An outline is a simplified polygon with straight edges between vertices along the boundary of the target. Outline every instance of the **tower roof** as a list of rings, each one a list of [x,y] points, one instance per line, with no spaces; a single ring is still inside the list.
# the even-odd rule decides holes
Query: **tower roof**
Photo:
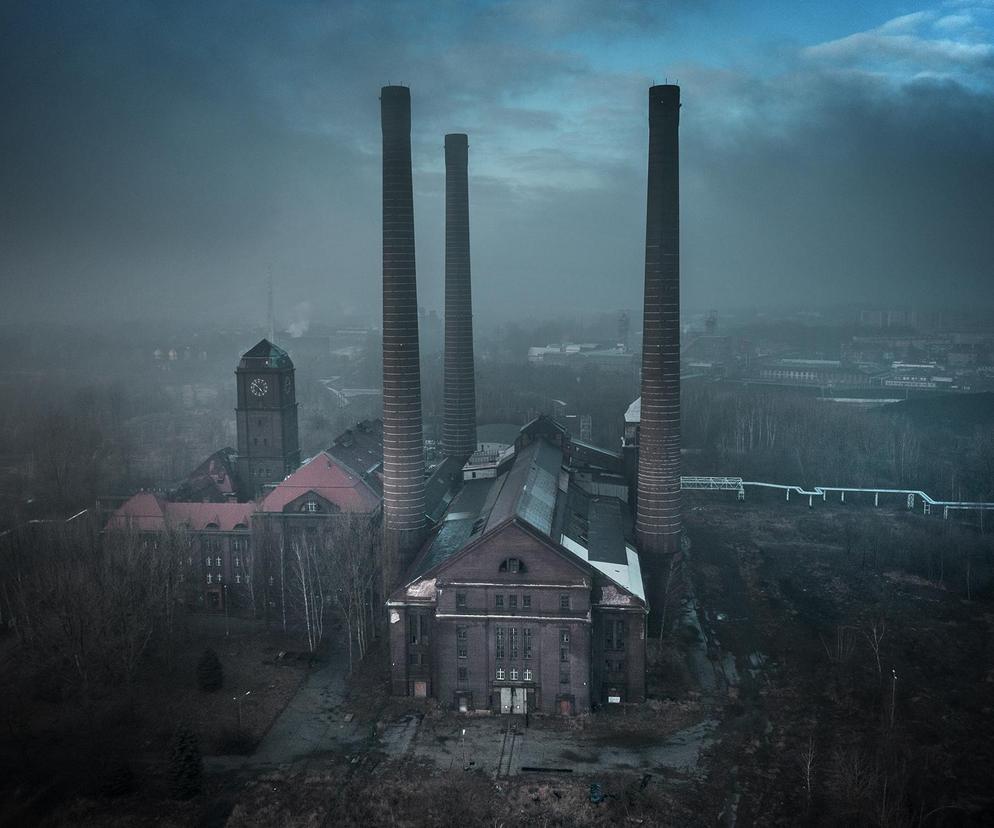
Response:
[[[259,343],[243,354],[239,366],[241,368],[293,368],[293,364],[288,353],[267,339],[262,339]]]

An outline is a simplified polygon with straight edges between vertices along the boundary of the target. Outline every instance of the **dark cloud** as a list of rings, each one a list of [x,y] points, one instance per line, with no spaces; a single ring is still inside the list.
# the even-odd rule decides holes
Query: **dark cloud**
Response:
[[[652,72],[599,70],[595,44],[656,36],[683,14],[682,4],[507,3],[200,3],[135,0],[127,3],[7,3],[0,12],[0,154],[3,304],[9,318],[26,314],[117,316],[175,314],[229,319],[263,313],[265,272],[271,265],[289,306],[308,299],[318,313],[340,307],[377,311],[380,263],[378,87],[391,81],[412,85],[420,294],[425,305],[441,305],[442,134],[470,132],[475,295],[482,313],[507,313],[527,303],[536,315],[559,308],[635,307],[640,301],[644,226],[645,96]],[[994,103],[981,61],[969,63],[969,73],[897,77],[860,63],[858,37],[786,54],[777,66],[716,68],[698,60],[678,67],[684,96],[682,138],[685,299],[698,306],[862,300],[970,302],[989,287],[994,200]],[[984,52],[975,28],[962,51],[947,43],[967,22],[929,17],[940,37],[913,21],[861,34],[885,41],[906,65],[915,46],[934,66],[954,67]]]

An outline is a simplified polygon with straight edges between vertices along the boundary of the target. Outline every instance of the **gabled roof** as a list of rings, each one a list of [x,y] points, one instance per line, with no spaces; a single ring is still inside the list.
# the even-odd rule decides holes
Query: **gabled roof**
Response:
[[[326,451],[342,465],[355,473],[364,480],[379,494],[381,493],[380,475],[383,463],[383,424],[381,419],[361,421],[338,436]]]
[[[107,528],[130,529],[142,531],[153,531],[163,529],[165,525],[165,501],[158,495],[148,492],[139,492],[126,501],[114,511],[108,521]]]
[[[158,531],[171,527],[185,526],[198,531],[213,527],[221,531],[231,531],[238,527],[248,528],[252,514],[256,509],[256,503],[192,503],[170,502],[155,493],[140,492],[129,499],[112,514],[107,524],[108,528],[131,529],[142,531]]]
[[[311,491],[344,511],[351,512],[373,512],[381,502],[376,492],[357,474],[327,452],[323,451],[308,460],[299,468],[280,483],[262,499],[259,509],[264,512],[281,512],[291,503]]]
[[[263,339],[242,355],[239,367],[248,369],[269,368],[293,368],[293,363],[286,351],[267,340]]]
[[[185,478],[171,494],[171,500],[179,502],[200,502],[204,501],[225,502],[238,494],[237,479],[235,472],[235,450],[229,447],[214,452]]]

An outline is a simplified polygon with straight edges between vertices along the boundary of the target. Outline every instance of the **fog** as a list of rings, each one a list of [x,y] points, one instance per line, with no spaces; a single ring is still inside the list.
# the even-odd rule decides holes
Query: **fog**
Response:
[[[379,312],[380,243],[379,86],[400,82],[412,87],[419,300],[427,308],[441,308],[443,218],[442,135],[453,130],[469,132],[474,295],[483,322],[640,305],[645,209],[646,87],[665,78],[682,84],[683,295],[686,308],[883,303],[904,306],[972,306],[989,300],[994,214],[994,61],[990,7],[957,3],[901,17],[887,2],[819,12],[760,6],[752,15],[718,0],[705,4],[484,3],[480,4],[246,3],[6,3],[0,13],[0,149],[2,318],[8,322],[165,320],[192,324],[265,322],[267,273],[273,276],[283,317],[305,301],[316,315],[352,313],[374,320]]]

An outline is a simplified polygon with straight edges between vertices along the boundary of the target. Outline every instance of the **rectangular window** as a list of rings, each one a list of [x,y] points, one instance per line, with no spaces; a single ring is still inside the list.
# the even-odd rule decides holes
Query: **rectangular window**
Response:
[[[510,652],[510,658],[513,660],[518,658],[518,647],[519,643],[518,634],[519,630],[515,627],[509,628]]]
[[[205,566],[209,568],[212,564],[212,560],[208,555],[205,559]]]
[[[530,594],[524,594],[522,597],[522,607],[525,609],[531,609],[531,598]]]
[[[561,594],[559,602],[560,606],[560,610],[570,610],[570,594]]]
[[[236,583],[239,584],[241,583],[241,578],[242,578],[241,574],[236,573],[235,578]]]
[[[419,644],[419,638],[418,617],[414,615],[409,615],[408,620],[409,642],[412,644]]]
[[[211,573],[207,573],[206,578],[207,583],[210,584],[212,583],[212,575]]]
[[[518,573],[520,568],[520,564],[519,559],[515,558],[510,558],[508,562],[508,569],[510,573]]]
[[[502,681],[505,679],[505,671],[503,667],[498,667],[496,670],[496,679]]]
[[[409,664],[414,666],[422,664],[421,659],[422,657],[421,653],[415,652],[410,652],[409,655]]]
[[[427,643],[429,639],[429,618],[425,615],[419,615],[420,634],[421,642],[423,643]]]
[[[608,620],[605,626],[605,650],[610,651],[624,651],[625,647],[625,622],[622,620]]]
[[[461,659],[468,658],[468,642],[467,627],[457,627],[457,657]]]
[[[560,632],[560,663],[569,663],[569,631],[563,628]]]
[[[219,569],[222,565],[222,560],[220,556],[219,556],[217,557],[216,558],[216,565]]]
[[[511,668],[510,673],[510,681],[517,681],[519,677],[519,670],[516,668]]]
[[[527,660],[532,658],[532,628],[526,628],[523,629],[523,658]]]
[[[504,594],[495,594],[495,607],[499,609],[504,609]]]
[[[466,682],[468,679],[468,669],[465,667],[458,667],[457,673],[458,681],[462,682]]]
[[[239,556],[235,556],[234,559],[234,565],[237,569],[241,567],[241,560]]]
[[[568,685],[570,682],[570,673],[568,668],[564,668],[560,667],[560,684],[564,685]]]
[[[508,601],[509,609],[513,610],[517,610],[518,600],[518,596],[513,594],[508,596]]]
[[[503,627],[496,627],[496,659],[502,659],[506,657],[505,648],[505,635]]]
[[[533,674],[531,669],[526,668],[523,672],[523,680],[527,682],[532,681]]]
[[[455,602],[456,600],[456,607],[462,609],[467,607],[466,593],[462,592],[457,592]]]

